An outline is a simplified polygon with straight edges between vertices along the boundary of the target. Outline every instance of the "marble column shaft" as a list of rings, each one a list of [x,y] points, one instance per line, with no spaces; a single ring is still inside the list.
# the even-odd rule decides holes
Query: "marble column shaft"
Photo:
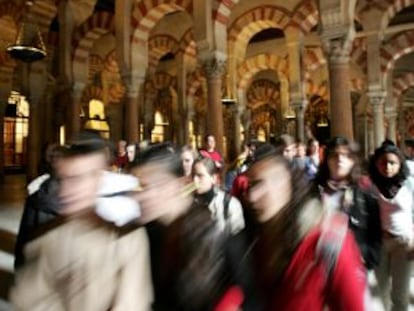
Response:
[[[207,79],[207,96],[208,100],[207,115],[207,127],[208,133],[214,135],[216,142],[216,149],[223,154],[223,138],[224,134],[223,115],[223,111],[221,99],[222,99],[222,76],[225,70],[226,60],[215,57],[204,61],[203,66]]]
[[[328,41],[326,49],[328,54],[328,59],[330,94],[330,110],[331,116],[330,120],[331,130],[331,136],[344,136],[351,140],[354,139],[352,115],[352,108],[350,96],[350,87],[349,82],[350,78],[349,69],[349,43],[344,41],[348,39],[334,39]]]
[[[384,106],[385,94],[382,92],[374,92],[368,94],[372,107],[373,111],[373,116],[374,144],[374,148],[379,147],[385,139],[384,122]]]

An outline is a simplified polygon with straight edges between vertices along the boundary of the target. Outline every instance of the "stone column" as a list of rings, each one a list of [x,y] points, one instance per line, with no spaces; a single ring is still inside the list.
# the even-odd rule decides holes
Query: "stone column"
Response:
[[[41,145],[40,147],[39,118],[39,99],[34,96],[30,96],[29,100],[30,106],[30,111],[28,135],[28,140],[27,161],[28,159],[27,168],[27,174],[28,182],[38,176],[38,168],[41,158],[40,151]]]
[[[296,118],[295,117],[296,127],[296,138],[301,141],[305,143],[306,143],[305,134],[305,124],[304,119],[306,106],[306,102],[307,101],[303,100],[302,101],[298,101],[291,103],[291,105],[294,109]]]
[[[173,115],[173,121],[178,122],[173,126],[176,130],[176,134],[177,140],[178,145],[183,145],[188,143],[188,128],[187,111],[188,107],[187,102],[187,89],[186,91],[187,83],[187,64],[185,60],[185,55],[183,51],[181,51],[176,55],[177,63],[177,87],[178,111],[176,111],[177,115]]]
[[[127,90],[127,98],[125,103],[124,118],[125,126],[124,131],[125,139],[129,142],[138,142],[140,137],[139,118],[139,93],[141,88],[144,83],[145,79],[142,77],[135,76],[133,73],[127,72],[128,73],[123,73],[122,77],[126,86]]]
[[[386,93],[382,91],[375,91],[369,90],[368,95],[369,99],[372,106],[373,115],[374,147],[375,148],[379,147],[385,138],[384,127],[384,102]]]
[[[372,123],[368,123],[368,135],[367,133],[368,139],[368,155],[370,155],[374,153],[376,147],[375,144],[375,134],[374,127]]]
[[[44,97],[44,92],[46,84],[46,63],[42,62],[38,62],[33,64],[28,64],[24,67],[26,71],[23,75],[23,86],[30,105],[29,127],[28,134],[29,132],[27,148],[27,176],[29,181],[38,176],[38,169],[41,157],[41,139],[40,135],[41,109],[42,100]]]
[[[226,67],[226,60],[224,54],[216,54],[211,58],[204,60],[202,64],[207,78],[207,96],[208,100],[207,111],[207,127],[208,133],[214,135],[216,142],[216,148],[219,152],[223,153],[223,138],[224,134],[222,102],[221,103],[222,95],[222,77]]]
[[[85,85],[86,84],[75,82],[72,88],[72,102],[69,104],[67,116],[68,117],[67,121],[68,123],[66,134],[66,141],[70,141],[70,140],[74,139],[81,129],[81,122],[80,118],[81,108],[81,101],[82,95]]]
[[[392,108],[386,109],[385,114],[386,118],[388,122],[388,127],[387,131],[386,138],[391,140],[396,143],[397,143],[397,127],[396,129],[397,123],[397,112],[395,108],[394,107]]]
[[[302,78],[301,58],[303,46],[302,47],[303,34],[296,29],[288,28],[286,31],[286,38],[288,51],[289,67],[289,85],[290,103],[290,107],[294,109],[296,117],[296,138],[304,142],[305,140],[305,133],[304,116],[306,105],[306,99],[304,94]]]
[[[330,95],[330,112],[331,136],[344,136],[351,140],[354,139],[352,115],[352,108],[350,94],[350,87],[349,82],[350,78],[349,71],[349,55],[352,41],[349,38],[346,37],[342,38],[325,40],[324,45],[328,60]]]

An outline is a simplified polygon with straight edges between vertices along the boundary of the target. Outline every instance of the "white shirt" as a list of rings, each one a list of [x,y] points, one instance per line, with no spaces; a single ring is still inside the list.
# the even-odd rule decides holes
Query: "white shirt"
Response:
[[[411,243],[413,239],[413,218],[414,196],[414,182],[408,178],[393,198],[389,199],[385,198],[378,190],[378,201],[380,208],[381,221],[383,230],[399,237],[401,237],[409,243]],[[412,183],[412,187],[410,183]]]

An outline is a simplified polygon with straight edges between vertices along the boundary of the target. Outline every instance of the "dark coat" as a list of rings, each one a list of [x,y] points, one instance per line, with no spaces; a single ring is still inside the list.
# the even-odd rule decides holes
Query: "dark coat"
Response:
[[[195,214],[191,212],[167,227],[154,223],[147,225],[147,229],[150,241],[151,266],[154,289],[154,311],[206,311],[213,310],[227,289],[234,284],[241,287],[244,294],[244,301],[243,310],[258,310],[254,285],[252,267],[248,251],[248,244],[244,230],[234,235],[228,235],[222,239],[218,236],[219,241],[211,236],[211,232],[207,233],[211,228],[205,227],[199,230],[203,225],[199,225],[195,230],[192,225],[190,232],[187,224],[198,223]],[[200,298],[201,305],[195,306],[195,300]],[[220,249],[220,254],[210,253]],[[202,295],[208,295],[208,299],[204,300]],[[219,268],[217,262],[223,262]],[[208,256],[211,260],[205,260]]]
[[[30,241],[36,230],[42,225],[54,220],[59,215],[59,207],[57,195],[58,182],[53,178],[49,178],[41,184],[39,190],[28,196],[26,200],[23,213],[20,224],[15,247],[15,268],[18,268],[22,266],[24,262],[24,258],[23,249],[27,242]]]
[[[379,205],[377,200],[370,189],[363,189],[358,186],[354,186],[354,196],[353,200],[354,204],[350,207],[349,216],[349,227],[353,232],[356,240],[361,252],[365,265],[368,269],[372,269],[373,267],[377,266],[380,260],[380,254],[382,239],[382,230],[380,216]]]

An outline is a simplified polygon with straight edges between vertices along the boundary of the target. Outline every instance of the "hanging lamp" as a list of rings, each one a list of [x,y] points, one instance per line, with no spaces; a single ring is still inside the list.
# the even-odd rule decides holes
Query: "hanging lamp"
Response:
[[[46,57],[47,53],[43,40],[37,25],[33,22],[28,23],[28,16],[29,8],[33,5],[33,1],[26,1],[26,13],[20,26],[15,43],[7,47],[6,50],[12,58],[25,62],[29,63],[33,62],[38,61]]]

